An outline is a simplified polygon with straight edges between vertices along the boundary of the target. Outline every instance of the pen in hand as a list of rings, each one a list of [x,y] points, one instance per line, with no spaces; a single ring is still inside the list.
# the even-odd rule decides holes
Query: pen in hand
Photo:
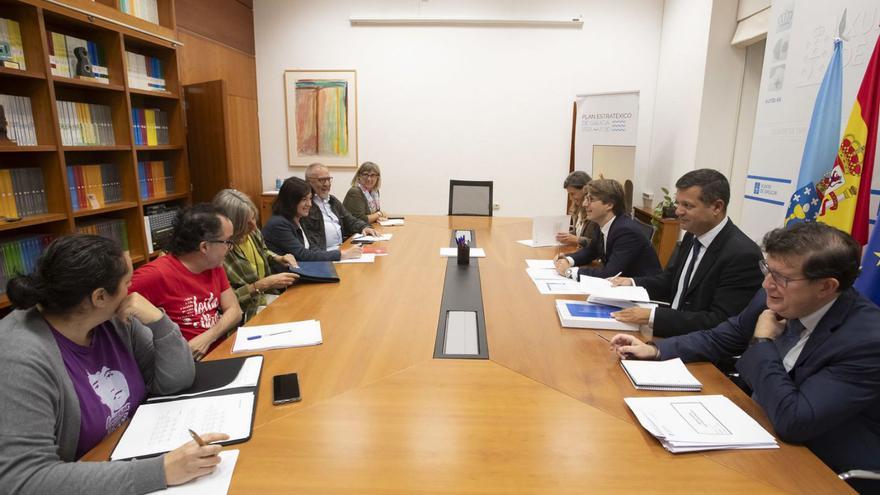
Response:
[[[201,447],[203,447],[207,445],[207,444],[196,432],[191,429],[188,429],[189,432],[194,441]]]

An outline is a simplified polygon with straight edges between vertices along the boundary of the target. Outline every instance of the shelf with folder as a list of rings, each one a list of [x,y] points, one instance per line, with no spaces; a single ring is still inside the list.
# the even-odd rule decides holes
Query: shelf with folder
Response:
[[[45,10],[46,45],[48,54],[55,62],[54,75],[77,75],[77,59],[74,54],[74,48],[83,47],[89,56],[88,63],[106,69],[99,72],[96,68],[94,72],[96,79],[102,77],[108,80],[111,85],[123,85],[124,77],[120,33],[104,27],[97,23]],[[95,82],[100,86],[105,84]]]
[[[165,195],[160,197],[155,197],[141,200],[143,205],[149,205],[179,200],[183,200],[188,198],[188,193],[183,192]]]
[[[123,92],[125,88],[120,84],[116,84],[112,83],[108,84],[97,82],[88,78],[81,79],[75,78],[70,78],[62,76],[53,75],[52,79],[56,87],[63,86],[89,88],[103,90]]]
[[[125,51],[137,55],[140,63],[127,65],[129,86],[132,93],[149,96],[170,97],[176,98],[180,92],[177,65],[177,54],[175,49],[168,46],[147,42],[141,39],[125,35],[124,40]],[[150,65],[150,72],[157,76],[154,72],[159,72],[158,76],[164,83],[164,88],[157,90],[151,90],[145,87],[138,87],[139,83],[144,83],[142,77],[146,75],[146,65]],[[151,58],[156,65],[149,64],[149,61],[144,60],[145,57]],[[126,62],[132,62],[136,60],[130,60],[126,53]]]
[[[67,145],[62,147],[64,152],[94,152],[96,151],[100,152],[123,151],[131,150],[131,146],[127,145],[116,145],[94,146],[85,146]]]
[[[135,148],[138,151],[175,151],[183,149],[182,145],[177,145],[169,144],[167,145],[136,145]]]
[[[62,140],[65,144],[65,149],[98,146],[109,147],[128,146],[132,143],[129,128],[129,113],[124,92],[103,90],[104,88],[79,86],[60,86],[55,88],[56,104]],[[96,124],[99,126],[89,134],[81,125]],[[112,132],[109,137],[98,130]]]
[[[40,153],[53,152],[57,151],[57,147],[53,145],[22,146],[12,145],[0,145],[0,153]]]
[[[183,115],[181,109],[182,105],[179,100],[132,94],[131,99],[133,133],[135,137],[135,145],[141,150],[168,150],[181,149],[186,138],[182,124]]]
[[[61,221],[66,221],[67,217],[66,213],[49,213],[47,214],[37,215],[25,217],[20,220],[13,222],[0,221],[0,231],[5,231],[38,225]]]
[[[25,128],[32,133],[30,143],[35,142],[37,146],[44,145],[55,145],[54,125],[52,115],[52,105],[48,86],[44,80],[35,78],[14,78],[5,76],[0,78],[0,94],[15,97],[26,102],[23,111],[20,105],[17,111],[15,107],[5,108],[7,122],[11,125],[14,111],[29,123]],[[18,145],[22,147],[33,147],[33,145]],[[27,105],[30,105],[30,113],[27,112]]]
[[[46,78],[45,74],[36,71],[15,69],[14,68],[0,67],[0,76],[9,76],[17,78],[44,80]]]
[[[72,214],[76,218],[82,218],[116,211],[129,209],[137,207],[137,203],[128,201],[123,201],[119,202],[106,204],[104,207],[95,209],[85,209],[76,211]]]
[[[146,90],[134,88],[129,88],[129,93],[136,95],[138,95],[159,98],[163,98],[175,100],[179,100],[179,94],[166,91],[158,91]]]
[[[39,14],[35,6],[7,0],[2,0],[0,4],[0,17],[17,22],[20,39],[20,46],[12,49],[20,48],[23,52],[24,60],[24,70],[13,68],[0,68],[0,74],[7,74],[22,77],[33,77],[45,79],[45,71],[42,48],[40,40]],[[19,44],[15,42],[11,44]]]

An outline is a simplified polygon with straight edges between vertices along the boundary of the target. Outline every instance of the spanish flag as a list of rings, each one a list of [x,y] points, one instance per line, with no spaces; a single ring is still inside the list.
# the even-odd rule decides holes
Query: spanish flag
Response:
[[[876,149],[878,117],[880,109],[880,39],[878,39],[868,65],[840,144],[833,168],[824,174],[816,186],[817,193],[821,199],[817,220],[849,233],[862,245],[868,242],[868,228],[870,189]]]

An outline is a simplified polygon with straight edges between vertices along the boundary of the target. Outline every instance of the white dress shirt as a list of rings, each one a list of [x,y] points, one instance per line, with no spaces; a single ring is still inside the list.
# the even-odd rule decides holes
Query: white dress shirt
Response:
[[[613,222],[616,216],[612,216],[603,226],[601,226],[600,230],[603,235],[603,251],[607,254],[607,245],[608,235]],[[578,281],[579,277],[578,270],[572,269],[569,275],[573,280]],[[566,255],[566,259],[571,267],[574,268],[574,261],[572,257]]]
[[[324,224],[326,243],[326,248],[328,251],[333,250],[337,250],[343,241],[343,237],[340,223],[338,218],[332,210],[330,206],[330,197],[329,194],[326,200],[317,195],[313,200],[316,205],[321,209]]]
[[[696,241],[700,241],[701,247],[690,276],[691,280],[696,273],[700,263],[712,242],[726,225],[730,218],[726,217],[717,225],[702,235],[696,237]],[[685,285],[684,276],[693,256],[693,249],[692,247],[682,267],[682,275],[677,282],[675,294],[670,308],[679,309],[680,299],[684,297],[682,293]],[[649,320],[649,326],[653,327],[656,308],[652,308]]]

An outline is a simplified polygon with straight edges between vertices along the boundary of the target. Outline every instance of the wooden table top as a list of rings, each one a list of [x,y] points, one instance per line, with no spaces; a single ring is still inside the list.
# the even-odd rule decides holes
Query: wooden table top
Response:
[[[310,319],[321,321],[324,344],[312,347],[266,351],[252,440],[232,447],[241,451],[229,493],[597,493],[646,492],[691,493],[852,493],[848,486],[806,448],[780,443],[780,449],[671,454],[646,432],[624,404],[623,397],[665,395],[635,390],[596,331],[560,328],[553,301],[557,297],[540,295],[525,272],[525,258],[549,259],[555,248],[529,248],[514,241],[530,237],[531,220],[516,218],[448,217],[407,217],[405,227],[384,228],[394,239],[380,244],[390,252],[372,264],[337,265],[340,284],[304,284],[289,291],[250,322],[254,325]],[[485,248],[488,257],[479,261],[490,360],[432,359],[447,260],[437,250],[449,244],[451,229],[474,229],[477,247]],[[726,395],[772,432],[769,422],[761,409],[710,364],[687,365],[704,386],[704,393]],[[272,406],[272,375],[298,372],[303,401],[281,406]],[[119,436],[119,431],[86,456],[88,460],[106,459]],[[220,345],[208,359],[229,357],[232,339]]]

